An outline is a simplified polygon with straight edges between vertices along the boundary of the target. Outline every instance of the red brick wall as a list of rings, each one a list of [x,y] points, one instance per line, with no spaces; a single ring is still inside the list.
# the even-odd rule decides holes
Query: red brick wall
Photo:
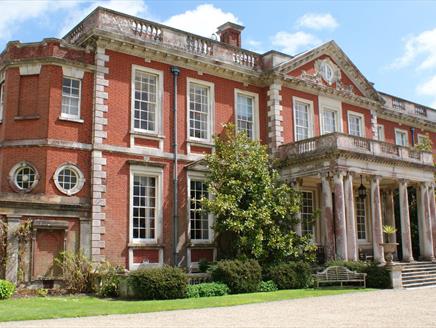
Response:
[[[344,133],[349,133],[348,126],[348,112],[356,112],[364,115],[365,133],[365,137],[369,139],[373,139],[373,135],[371,123],[371,112],[367,109],[355,106],[350,104],[344,103],[342,103],[343,128]]]

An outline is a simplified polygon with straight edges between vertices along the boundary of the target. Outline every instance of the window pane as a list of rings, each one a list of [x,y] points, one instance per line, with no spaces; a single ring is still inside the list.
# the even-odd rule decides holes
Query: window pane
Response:
[[[196,239],[205,240],[209,239],[209,218],[208,213],[202,211],[200,199],[209,197],[208,196],[207,186],[204,182],[195,180],[190,180],[190,203],[189,207],[190,215],[190,231],[191,239],[195,240]]]
[[[296,137],[296,141],[297,141],[309,138],[309,128],[310,124],[309,119],[309,115],[310,105],[305,103],[300,102],[296,101],[298,102],[295,102],[295,115]]]
[[[357,227],[357,231],[358,239],[361,240],[366,240],[366,211],[365,200],[360,198],[356,198],[356,213]]]
[[[350,114],[349,117],[349,134],[362,137],[363,135],[362,118],[359,116],[354,115]]]
[[[337,120],[336,115],[337,117],[337,113],[336,111],[328,110],[324,110],[323,113],[323,131],[325,134],[330,133],[338,131],[337,130],[336,125],[337,127]]]
[[[313,221],[314,209],[313,192],[302,191],[302,200],[300,214],[301,212],[301,218],[302,234],[304,235],[309,234],[314,235],[314,225]]]
[[[140,71],[135,71],[134,96],[134,128],[143,130],[152,131],[156,131],[156,117],[157,101],[158,79],[157,75],[152,74]]]
[[[80,99],[80,80],[76,79],[69,78],[63,77],[62,94],[62,113],[68,116],[79,117]]]
[[[254,98],[246,95],[238,94],[237,97],[237,102],[236,106],[237,106],[236,112],[237,118],[237,127],[239,132],[245,131],[249,138],[253,139],[254,135],[253,130],[254,119],[253,106],[254,102]]]
[[[133,238],[146,239],[154,239],[155,237],[156,204],[156,178],[154,177],[139,176],[135,175],[133,185],[133,201],[132,205],[133,221]]]
[[[196,83],[190,83],[189,90],[189,133],[190,137],[202,139],[208,139],[209,137],[208,131],[209,123],[209,110],[210,104],[209,93],[210,89],[207,87],[195,84]]]

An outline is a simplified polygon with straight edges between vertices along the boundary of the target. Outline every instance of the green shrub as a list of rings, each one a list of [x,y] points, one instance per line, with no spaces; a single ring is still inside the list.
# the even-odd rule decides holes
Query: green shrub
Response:
[[[288,263],[283,263],[272,266],[266,270],[266,278],[274,281],[278,288],[279,289],[295,289],[306,288],[312,286],[313,282],[312,274],[311,270],[310,265],[304,262],[286,262]]]
[[[213,282],[214,283],[204,283],[193,285],[189,285],[187,289],[187,297],[190,298],[206,297],[215,296],[220,296],[227,295],[230,291],[227,285],[226,284]]]
[[[367,273],[367,282],[366,284],[368,288],[373,288],[386,289],[391,288],[391,282],[390,273],[388,269],[383,266],[379,266],[375,263],[371,262],[359,261],[352,261],[336,260],[327,262],[326,266],[344,266],[350,270],[362,273]]]
[[[136,296],[142,299],[170,299],[185,298],[187,291],[187,276],[181,269],[168,266],[165,266],[160,268],[140,269],[129,273],[128,283],[132,288]]]
[[[208,268],[209,270],[210,265],[209,261],[202,259],[201,261],[200,259],[198,266],[199,264],[199,271],[203,273],[207,272]]]
[[[259,264],[256,260],[249,260],[245,261],[237,260],[223,260],[218,262],[212,273],[212,277],[214,281],[224,283],[229,287],[232,294],[253,292],[257,291],[259,284],[261,281],[261,268]]]
[[[93,269],[91,261],[82,253],[62,252],[55,260],[55,265],[60,269],[62,273],[62,277],[65,284],[65,288],[68,292],[73,293],[87,293],[92,291],[92,281]]]
[[[9,281],[5,280],[0,280],[0,300],[7,299],[9,298],[14,294],[15,290],[15,285]]]
[[[119,278],[118,274],[123,272],[122,268],[115,266],[111,265],[109,262],[105,261],[100,264],[97,268],[95,272],[95,281],[96,283],[94,288],[97,296],[102,297],[115,297],[119,296]]]
[[[267,280],[269,281],[261,281],[260,285],[259,283],[258,291],[261,292],[271,292],[279,290],[275,282],[271,280]]]
[[[40,297],[46,297],[48,294],[48,290],[44,288],[38,288],[36,291],[36,295]]]

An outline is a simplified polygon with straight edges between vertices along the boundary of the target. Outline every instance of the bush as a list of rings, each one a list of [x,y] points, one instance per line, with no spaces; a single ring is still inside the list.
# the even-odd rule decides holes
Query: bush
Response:
[[[71,293],[87,293],[92,291],[92,278],[93,270],[91,262],[83,253],[62,252],[55,260],[55,264],[61,269],[62,275],[65,285],[66,290]]]
[[[195,285],[189,285],[187,289],[187,297],[190,298],[206,297],[215,296],[220,296],[227,295],[230,291],[227,285],[226,284],[213,282],[214,283],[203,283]]]
[[[237,260],[223,260],[218,262],[212,273],[212,277],[214,281],[224,283],[229,287],[231,294],[256,292],[261,281],[261,268],[259,264],[256,260],[249,260],[245,261]]]
[[[270,292],[277,291],[278,289],[277,285],[271,280],[267,280],[269,281],[261,281],[260,285],[259,283],[258,291],[261,292]]]
[[[310,267],[308,263],[302,262],[290,262],[286,263],[283,263],[272,266],[266,270],[266,278],[271,279],[277,285],[278,289],[295,289],[306,288],[312,286],[313,282],[312,272]]]
[[[111,265],[109,262],[105,261],[100,264],[97,268],[95,274],[95,281],[96,283],[94,288],[97,296],[102,297],[115,297],[119,296],[119,278],[118,274],[123,272],[122,268]]]
[[[165,266],[160,268],[145,269],[141,269],[131,272],[128,277],[128,283],[132,288],[136,296],[142,299],[170,299],[185,298],[187,291],[187,276],[181,269],[168,266]]]
[[[344,266],[350,270],[362,273],[367,273],[367,282],[366,284],[368,288],[373,288],[386,289],[391,288],[391,282],[390,273],[388,269],[383,266],[379,266],[375,263],[371,262],[359,261],[352,261],[336,260],[327,262],[326,266]]]
[[[15,291],[15,285],[12,283],[6,280],[0,280],[0,300],[6,299],[10,298],[14,293]]]
[[[40,297],[46,297],[48,294],[48,290],[44,288],[38,288],[36,291],[36,295]]]

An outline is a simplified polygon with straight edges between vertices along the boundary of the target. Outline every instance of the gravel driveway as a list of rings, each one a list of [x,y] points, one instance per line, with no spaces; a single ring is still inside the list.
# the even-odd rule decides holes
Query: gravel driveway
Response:
[[[308,298],[293,300],[218,308],[214,308],[127,315],[116,315],[92,317],[4,323],[0,327],[14,327],[69,328],[78,327],[83,328],[90,327],[94,328],[127,327],[131,328],[140,327],[251,327],[393,327],[436,327],[436,287],[426,289],[404,290],[395,291],[390,290]]]

